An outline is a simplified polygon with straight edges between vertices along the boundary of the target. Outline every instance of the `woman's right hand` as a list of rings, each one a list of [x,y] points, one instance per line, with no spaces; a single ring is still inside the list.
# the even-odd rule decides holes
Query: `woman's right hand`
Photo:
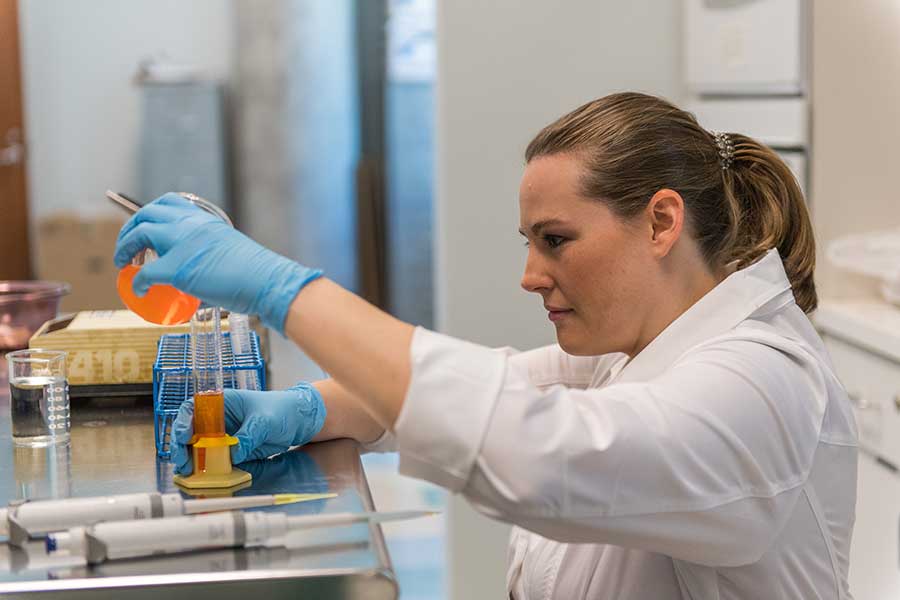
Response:
[[[307,268],[262,246],[216,217],[177,194],[170,192],[139,210],[121,229],[117,242],[114,259],[116,266],[122,269],[140,249],[151,248],[159,255],[158,259],[143,266],[134,278],[134,292],[143,297],[153,284],[170,284],[212,306],[220,306],[239,313],[258,315],[265,324],[283,334],[286,315],[293,300],[304,286],[322,275],[320,270]]]
[[[302,382],[284,391],[256,391],[225,389],[224,396],[226,433],[235,436],[239,443],[231,448],[232,463],[237,464],[250,460],[257,460],[286,451],[291,447],[307,443],[321,430],[325,422],[326,410],[321,394],[312,384]],[[193,472],[189,442],[193,434],[193,399],[189,399],[182,404],[172,427],[172,459],[176,473],[187,475]]]

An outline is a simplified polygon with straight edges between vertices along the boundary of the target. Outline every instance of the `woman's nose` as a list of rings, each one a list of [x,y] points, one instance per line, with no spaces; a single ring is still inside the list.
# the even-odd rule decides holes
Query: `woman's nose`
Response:
[[[520,283],[521,287],[529,292],[539,293],[543,290],[552,287],[553,280],[542,266],[539,258],[534,256],[534,252],[530,251],[526,261],[525,270]]]

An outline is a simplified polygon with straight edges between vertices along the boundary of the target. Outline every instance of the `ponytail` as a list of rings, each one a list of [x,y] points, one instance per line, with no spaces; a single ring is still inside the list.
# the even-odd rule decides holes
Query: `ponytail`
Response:
[[[733,144],[733,158],[729,167],[722,169],[725,199],[731,216],[730,239],[723,249],[725,264],[736,262],[739,269],[755,261],[771,248],[778,248],[798,306],[807,314],[817,307],[817,295],[813,277],[815,266],[815,246],[813,230],[804,198],[794,175],[780,157],[767,147],[748,137],[738,134],[728,134]]]

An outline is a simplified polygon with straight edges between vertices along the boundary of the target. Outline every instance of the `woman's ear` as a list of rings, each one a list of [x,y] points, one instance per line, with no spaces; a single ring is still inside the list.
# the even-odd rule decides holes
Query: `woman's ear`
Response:
[[[656,192],[651,198],[646,209],[652,235],[651,244],[655,255],[660,258],[667,256],[682,233],[684,223],[685,211],[683,199],[679,193],[673,190],[665,188]]]

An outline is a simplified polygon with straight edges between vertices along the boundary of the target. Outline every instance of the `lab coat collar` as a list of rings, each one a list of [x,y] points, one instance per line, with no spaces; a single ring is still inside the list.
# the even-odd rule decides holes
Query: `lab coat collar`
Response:
[[[730,275],[683,313],[623,367],[615,379],[615,383],[646,381],[662,373],[686,351],[704,341],[725,333],[749,317],[761,307],[783,295],[784,303],[793,302],[791,286],[784,269],[780,255],[776,249],[771,249],[757,262]]]

